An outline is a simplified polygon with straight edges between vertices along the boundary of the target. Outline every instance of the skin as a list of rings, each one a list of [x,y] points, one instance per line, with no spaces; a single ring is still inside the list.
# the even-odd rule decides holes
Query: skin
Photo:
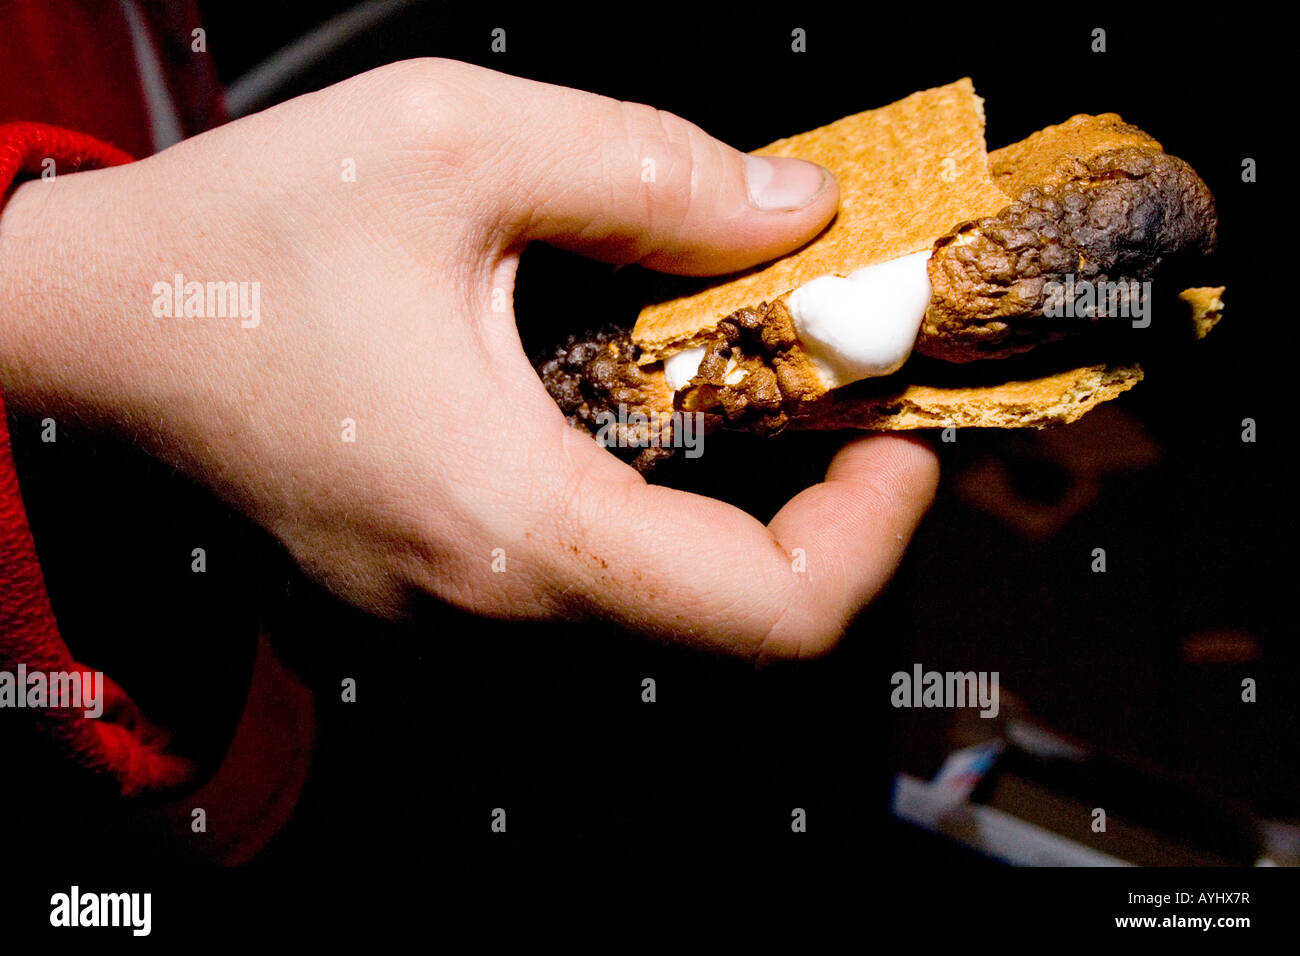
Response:
[[[910,439],[881,435],[852,440],[832,459],[825,481],[795,496],[767,526],[721,501],[647,484],[638,474],[566,424],[522,352],[512,311],[493,311],[493,289],[510,298],[520,249],[538,239],[607,261],[687,274],[730,272],[788,252],[816,234],[835,212],[839,188],[825,170],[799,163],[763,173],[734,150],[673,114],[444,60],[414,60],[388,66],[211,131],[129,166],[28,182],[14,191],[0,218],[0,378],[10,407],[35,416],[71,416],[135,443],[206,485],[273,533],[307,572],[347,601],[385,618],[405,618],[427,595],[488,616],[513,619],[600,618],[639,632],[762,659],[815,657],[833,646],[854,614],[884,587],[935,490],[938,463],[929,447]],[[153,286],[179,272],[198,281],[258,281],[262,322],[244,329],[236,318],[155,318]],[[772,174],[780,208],[762,209],[751,197],[747,169],[756,188]],[[356,421],[356,442],[343,441],[343,419]],[[646,157],[656,161],[654,182],[641,181]],[[806,570],[796,574],[790,553],[802,547]],[[504,549],[506,572],[491,570],[496,548]],[[344,160],[355,161],[355,182],[343,181]]]

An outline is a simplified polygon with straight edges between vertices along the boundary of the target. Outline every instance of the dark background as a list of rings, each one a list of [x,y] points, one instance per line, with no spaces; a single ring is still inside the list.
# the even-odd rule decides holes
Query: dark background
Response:
[[[307,75],[286,93],[306,92],[390,60],[431,54],[663,107],[744,150],[969,74],[985,101],[990,150],[1078,112],[1117,112],[1192,164],[1213,190],[1220,213],[1220,246],[1199,284],[1227,286],[1225,322],[1203,343],[1156,369],[1077,443],[1043,445],[1041,437],[969,431],[942,448],[945,482],[894,583],[825,660],[764,669],[654,644],[600,626],[496,624],[437,607],[417,627],[387,627],[340,605],[303,580],[261,535],[165,470],[99,445],[70,447],[61,465],[43,464],[32,519],[60,619],[72,645],[133,633],[141,667],[205,662],[213,713],[250,658],[253,620],[267,619],[278,651],[317,691],[320,739],[313,779],[295,818],[258,863],[361,873],[351,865],[422,866],[456,857],[498,870],[529,859],[576,867],[591,858],[692,867],[751,850],[811,874],[989,864],[889,817],[889,779],[900,769],[928,778],[951,747],[950,713],[891,709],[889,675],[912,668],[1000,671],[1005,705],[1129,766],[1246,814],[1300,820],[1293,626],[1285,616],[1294,515],[1282,465],[1293,440],[1280,398],[1290,381],[1289,263],[1285,262],[1283,157],[1270,131],[1291,123],[1276,93],[1281,63],[1270,24],[1233,15],[1142,20],[1121,12],[1048,16],[1005,9],[955,15],[916,7],[892,16],[866,6],[707,18],[688,6],[607,7],[595,17],[494,5],[489,12],[428,3],[403,14]],[[655,479],[726,499],[766,520],[795,492],[820,478],[839,436],[785,435],[773,446],[745,436],[710,436],[707,456],[671,462]],[[637,278],[536,246],[525,255],[516,296],[526,343],[539,349],[581,326],[635,318]],[[216,67],[228,82],[344,4],[201,3]],[[1054,506],[1093,463],[1101,475],[1086,504],[1039,540],[989,510],[979,475],[1006,475],[1010,509]],[[198,584],[167,549],[187,553],[193,522],[204,521],[232,559]],[[77,557],[101,538],[115,558],[89,580]],[[585,289],[579,313],[546,310],[548,291]],[[183,723],[194,702],[159,693],[152,708]],[[1194,650],[1205,633],[1227,635],[1228,660]],[[1134,443],[1154,450],[1141,467],[1108,467]],[[358,678],[362,703],[337,704],[341,677]],[[215,715],[189,732],[215,746],[222,736]],[[488,832],[491,808],[508,808],[508,838]],[[1258,678],[1259,703],[1239,703],[1241,677]],[[807,809],[809,833],[790,834],[790,809]],[[1090,573],[1091,549],[1107,548],[1109,573]],[[1241,183],[1241,160],[1257,158],[1260,182]],[[1108,52],[1089,52],[1092,27],[1107,29]],[[790,29],[806,29],[808,53],[790,52]],[[641,704],[640,681],[656,678],[658,703]],[[490,31],[507,29],[507,53],[490,53]],[[1258,443],[1239,440],[1244,417],[1258,421]],[[82,467],[92,458],[102,478],[87,490]],[[1195,815],[1182,829],[1190,841],[1207,824]]]

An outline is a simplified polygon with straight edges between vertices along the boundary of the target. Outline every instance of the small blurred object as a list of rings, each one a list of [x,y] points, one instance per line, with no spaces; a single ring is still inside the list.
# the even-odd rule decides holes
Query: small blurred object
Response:
[[[1182,659],[1187,663],[1198,664],[1249,663],[1256,661],[1259,656],[1259,641],[1253,634],[1238,630],[1206,631],[1190,635],[1182,640]]]
[[[1002,520],[1030,540],[1041,541],[1050,538],[1069,520],[1097,499],[1103,479],[1108,475],[1138,470],[1156,464],[1162,451],[1133,417],[1114,405],[1104,405],[1068,426],[1035,432],[1009,432],[999,450],[979,458],[954,481],[957,493],[965,502]]]
[[[952,751],[929,782],[901,772],[896,776],[892,808],[896,816],[1011,865],[1046,866],[1237,866],[1294,864],[1300,844],[1300,829],[1289,824],[1260,821],[1238,803],[1208,796],[1174,776],[1094,752],[1043,727],[1013,719],[982,743]]]

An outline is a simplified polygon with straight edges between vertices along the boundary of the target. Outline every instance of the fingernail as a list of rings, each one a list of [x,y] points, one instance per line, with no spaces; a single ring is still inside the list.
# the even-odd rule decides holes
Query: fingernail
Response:
[[[792,158],[780,157],[763,157],[746,155],[745,160],[749,197],[756,207],[766,211],[799,209],[807,205],[820,194],[830,180],[828,172],[816,164]]]

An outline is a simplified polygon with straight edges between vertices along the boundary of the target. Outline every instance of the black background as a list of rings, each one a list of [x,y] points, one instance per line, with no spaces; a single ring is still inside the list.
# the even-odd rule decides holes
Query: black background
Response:
[[[247,666],[253,619],[269,619],[278,651],[318,692],[320,741],[313,778],[294,820],[242,880],[272,886],[280,869],[328,882],[333,894],[374,893],[398,872],[438,881],[469,866],[499,876],[534,863],[558,882],[614,881],[645,871],[698,877],[741,859],[763,861],[760,896],[779,873],[796,893],[820,883],[888,882],[890,907],[939,914],[1033,888],[969,853],[892,821],[887,805],[893,772],[933,773],[947,748],[937,718],[889,707],[889,674],[919,661],[932,668],[992,670],[1047,723],[1108,752],[1158,767],[1208,794],[1278,818],[1300,818],[1293,628],[1285,607],[1294,517],[1284,463],[1294,440],[1282,400],[1290,381],[1289,173],[1276,136],[1291,125],[1279,32],[1253,13],[1141,18],[1119,11],[1044,15],[1043,9],[811,8],[718,15],[655,3],[583,12],[419,5],[310,73],[290,93],[305,92],[390,60],[434,54],[669,109],[744,150],[969,74],[985,101],[991,149],[1076,113],[1116,111],[1193,165],[1212,189],[1220,211],[1220,247],[1201,284],[1227,286],[1227,318],[1211,337],[1120,400],[1164,451],[1156,466],[1108,481],[1099,500],[1045,543],[1024,542],[944,489],[890,589],[826,660],[764,669],[645,642],[602,626],[498,624],[435,607],[414,627],[384,626],[340,605],[304,581],[260,535],[172,475],[87,439],[62,462],[36,464],[17,447],[42,558],[68,642],[132,638],[144,668],[163,646],[180,667],[186,654],[207,663],[218,713],[221,683]],[[779,455],[747,436],[710,438],[707,456],[671,463],[656,479],[727,499],[766,520],[796,491],[819,478],[839,438],[783,435]],[[516,295],[526,342],[540,348],[575,327],[634,317],[637,280],[547,249],[526,254]],[[202,3],[216,68],[229,81],[342,4],[287,5]],[[1241,717],[1238,672],[1203,672],[1179,660],[1180,640],[1192,631],[1242,629],[1258,637],[1260,702]],[[197,587],[159,551],[185,548],[175,517],[208,522],[233,559]],[[67,557],[96,534],[119,550],[124,530],[137,542],[93,583]],[[964,432],[956,446],[940,448],[949,476],[1016,438]],[[60,848],[94,865],[96,848],[121,853],[121,834],[92,822],[93,839]],[[585,288],[585,316],[547,312],[548,291]],[[77,797],[63,794],[44,808],[21,796],[13,814],[76,813]],[[359,679],[361,703],[335,704],[341,675]],[[949,875],[938,900],[913,891],[939,868]],[[1112,572],[1089,574],[1089,552],[1106,545]],[[489,833],[491,808],[508,807],[509,834]],[[790,834],[790,808],[808,810],[809,833]],[[1257,158],[1260,182],[1241,183],[1242,158]],[[1258,420],[1259,443],[1240,442],[1242,418]],[[640,681],[656,678],[658,703],[641,704]],[[1107,53],[1089,52],[1093,27],[1107,29]],[[490,53],[492,28],[507,29],[507,53]],[[807,53],[790,52],[792,28],[807,30]],[[93,458],[102,477],[88,493],[83,467]],[[181,716],[186,700],[152,702]],[[239,880],[203,886],[238,895]],[[1076,904],[1088,915],[1106,914],[1085,897]]]

